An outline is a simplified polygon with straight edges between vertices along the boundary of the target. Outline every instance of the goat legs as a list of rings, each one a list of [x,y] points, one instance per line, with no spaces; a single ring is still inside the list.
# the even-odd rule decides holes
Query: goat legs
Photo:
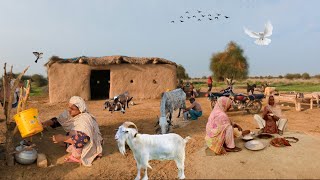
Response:
[[[137,177],[136,175],[135,180],[140,180],[140,179],[141,175],[140,177],[141,169],[141,165],[138,164],[138,160],[137,162]]]
[[[175,160],[178,170],[178,179],[185,179],[184,168],[184,158],[182,157],[180,158]]]

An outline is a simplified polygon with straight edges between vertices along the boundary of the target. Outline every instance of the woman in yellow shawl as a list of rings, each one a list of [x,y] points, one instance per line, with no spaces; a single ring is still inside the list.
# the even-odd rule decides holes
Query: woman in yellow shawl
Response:
[[[240,137],[241,135],[242,128],[238,125],[232,122],[229,118],[226,112],[231,106],[232,100],[227,97],[220,97],[217,101],[217,103],[210,115],[206,126],[206,135],[205,140],[208,147],[211,150],[216,154],[224,154],[227,152],[237,152],[242,150],[242,149],[235,146],[234,137],[235,136]],[[236,128],[238,129],[233,129]]]

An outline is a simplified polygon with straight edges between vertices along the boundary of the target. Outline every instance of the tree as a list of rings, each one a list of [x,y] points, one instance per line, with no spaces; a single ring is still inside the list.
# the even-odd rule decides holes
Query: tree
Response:
[[[180,64],[177,66],[177,78],[180,79],[189,79],[189,76],[186,72],[185,68]]]
[[[210,69],[213,73],[216,80],[223,80],[226,78],[231,78],[240,80],[245,79],[248,77],[248,73],[249,65],[247,61],[247,59],[243,54],[243,49],[238,45],[235,42],[231,41],[227,46],[227,47],[223,52],[219,52],[215,54],[211,57]]]
[[[308,73],[304,73],[301,75],[302,79],[310,79],[311,78],[309,74]]]
[[[46,78],[39,74],[35,74],[31,76],[32,81],[33,81],[35,86],[40,87],[47,85],[48,82]]]

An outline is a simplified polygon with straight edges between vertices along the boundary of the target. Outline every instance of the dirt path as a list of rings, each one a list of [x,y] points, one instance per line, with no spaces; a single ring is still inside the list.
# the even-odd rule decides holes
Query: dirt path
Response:
[[[285,114],[289,120],[288,125],[289,136],[293,135],[300,138],[300,141],[290,147],[282,148],[268,147],[261,151],[255,152],[249,151],[245,149],[238,153],[233,153],[223,156],[205,156],[204,151],[204,146],[205,126],[210,112],[209,101],[204,97],[196,99],[203,105],[204,115],[197,121],[193,121],[183,127],[174,129],[174,132],[184,137],[189,135],[193,139],[187,144],[185,168],[187,178],[320,178],[319,170],[315,167],[320,167],[320,163],[316,160],[320,158],[319,150],[320,134],[320,127],[319,108],[304,110],[301,112],[296,112],[292,104],[285,104],[282,108]],[[112,113],[103,110],[103,101],[91,101],[87,102],[90,112],[96,116],[105,140],[103,158],[96,160],[91,168],[83,167],[73,164],[63,164],[63,158],[65,154],[64,148],[52,143],[50,137],[54,134],[65,132],[61,129],[44,131],[43,136],[37,135],[32,139],[37,144],[38,152],[45,153],[48,157],[50,167],[42,169],[37,168],[35,164],[29,166],[17,165],[13,167],[6,167],[3,160],[0,160],[0,170],[1,178],[18,179],[48,179],[93,179],[97,178],[118,179],[133,179],[136,174],[136,164],[130,151],[127,157],[121,155],[114,140],[115,129],[125,121],[132,121],[137,125],[141,133],[154,134],[154,125],[159,114],[160,99],[156,100],[136,100],[137,105],[130,107],[124,115],[118,112]],[[149,179],[174,179],[177,175],[177,170],[174,161],[151,161],[151,165],[153,169],[148,171]],[[29,107],[34,107],[39,109],[39,115],[41,120],[46,120],[59,114],[67,106],[63,103],[59,104],[49,104],[47,98],[32,98]],[[232,111],[228,113],[231,118],[245,129],[257,130],[253,120],[253,116],[240,111]],[[2,133],[0,134],[0,143],[4,141]],[[243,142],[239,140],[237,143],[243,147]],[[2,127],[4,122],[0,121]]]

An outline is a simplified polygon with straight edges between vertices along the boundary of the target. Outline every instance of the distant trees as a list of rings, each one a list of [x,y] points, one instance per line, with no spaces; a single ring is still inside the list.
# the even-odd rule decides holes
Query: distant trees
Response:
[[[177,79],[189,79],[190,78],[184,67],[180,64],[177,66],[177,73],[176,71],[177,75]]]
[[[34,86],[41,87],[45,86],[49,83],[48,82],[47,78],[42,75],[38,74],[32,74],[34,75],[29,76],[31,75],[23,75],[21,79],[21,80],[25,81],[23,80],[30,80],[31,78],[31,81]],[[13,73],[13,77],[15,78],[20,74],[17,74]],[[2,78],[0,78],[0,85],[2,85]]]
[[[241,79],[245,79],[248,77],[248,73],[249,65],[247,61],[247,59],[243,54],[243,49],[238,45],[234,42],[233,41],[229,42],[226,48],[223,52],[214,53],[210,60],[210,69],[213,73],[216,80],[223,80],[226,78],[231,78],[241,80]]]

